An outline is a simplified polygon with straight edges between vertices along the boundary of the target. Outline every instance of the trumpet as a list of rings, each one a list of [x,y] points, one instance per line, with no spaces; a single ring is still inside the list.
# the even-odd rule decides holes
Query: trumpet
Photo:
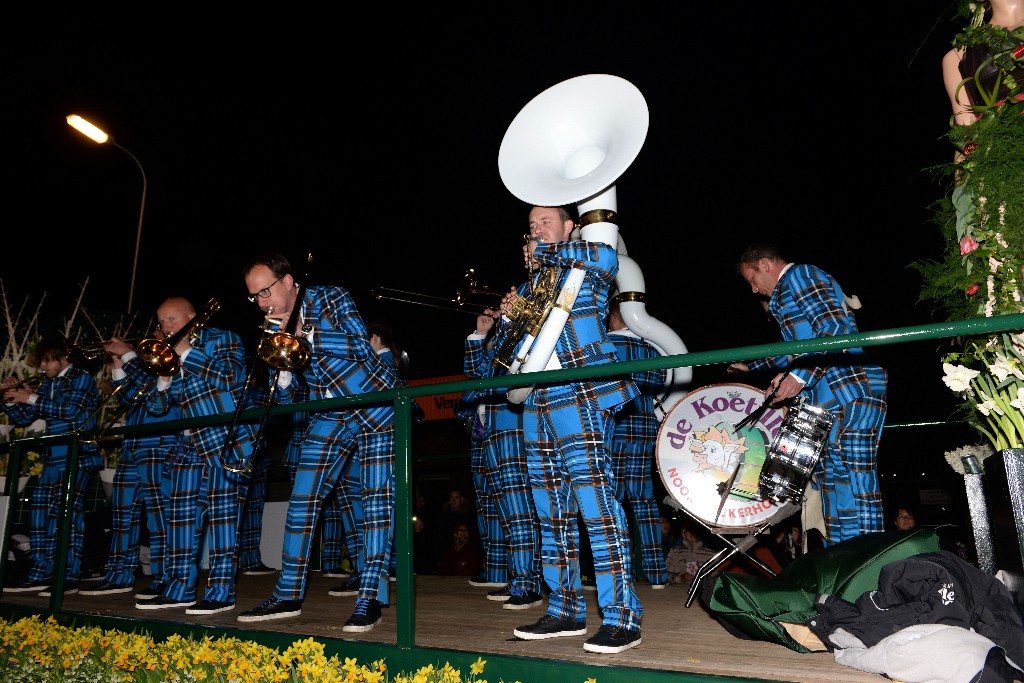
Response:
[[[18,381],[11,382],[7,380],[0,384],[0,391],[6,391],[26,387],[34,391],[39,387],[45,377],[40,375],[22,379]]]
[[[447,298],[404,290],[380,287],[373,289],[373,296],[379,300],[388,300],[428,307],[471,314],[475,316],[485,314],[486,309],[498,310],[505,292],[479,284],[475,270],[471,268],[464,273],[463,283],[457,290],[454,298]]]

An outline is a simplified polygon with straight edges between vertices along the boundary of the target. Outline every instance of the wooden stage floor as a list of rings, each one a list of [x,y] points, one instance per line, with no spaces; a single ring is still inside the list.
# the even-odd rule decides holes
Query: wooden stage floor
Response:
[[[522,610],[504,610],[500,602],[486,600],[487,589],[469,586],[465,577],[417,576],[415,580],[415,646],[490,655],[570,662],[603,667],[621,667],[690,673],[699,676],[802,683],[877,683],[888,679],[837,664],[829,652],[801,654],[772,643],[738,638],[729,633],[697,599],[687,609],[685,588],[676,584],[658,591],[643,583],[638,588],[644,608],[642,645],[615,655],[586,653],[581,647],[586,636],[523,642],[512,635],[514,628],[537,620],[543,613],[543,606]],[[62,611],[134,618],[144,627],[146,622],[175,622],[223,627],[227,636],[235,629],[289,634],[395,645],[397,638],[395,607],[385,610],[383,622],[368,633],[343,633],[342,626],[354,609],[355,597],[328,597],[327,590],[344,582],[312,572],[300,617],[245,624],[235,621],[238,613],[256,606],[272,593],[277,575],[240,578],[236,610],[205,617],[186,616],[183,609],[145,611],[135,610],[133,593],[102,596],[65,595]],[[49,600],[33,593],[4,593],[0,602],[48,610]],[[592,634],[599,626],[595,592],[588,591],[588,633]],[[142,577],[136,586],[148,587],[149,577]],[[392,603],[398,594],[392,583]]]

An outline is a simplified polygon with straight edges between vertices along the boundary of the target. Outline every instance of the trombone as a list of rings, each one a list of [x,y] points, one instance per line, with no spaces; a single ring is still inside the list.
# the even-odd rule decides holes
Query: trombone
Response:
[[[83,444],[97,444],[137,401],[152,388],[159,377],[172,375],[180,369],[180,359],[175,350],[176,345],[187,336],[192,342],[198,338],[200,329],[208,324],[213,315],[220,309],[220,304],[215,298],[211,298],[202,311],[188,322],[172,336],[166,339],[144,338],[135,346],[135,351],[146,372],[151,375],[151,380],[134,396],[130,400],[122,402],[115,414],[92,439],[82,439]],[[120,384],[98,404],[97,409],[82,424],[88,423],[99,414],[110,400],[119,395],[121,390],[128,385],[128,381]]]
[[[422,306],[471,314],[475,316],[485,314],[486,309],[497,310],[500,306],[501,300],[506,293],[486,286],[479,285],[475,270],[471,268],[464,273],[462,285],[457,289],[455,297],[451,299],[398,289],[379,287],[372,290],[374,297],[379,300],[388,300]]]
[[[292,312],[286,324],[282,328],[280,319],[266,318],[262,326],[263,333],[241,391],[227,437],[225,439],[221,457],[222,466],[230,472],[237,474],[246,474],[252,470],[253,463],[251,457],[243,460],[238,465],[228,464],[226,455],[233,444],[237,425],[241,414],[245,409],[245,400],[256,373],[257,364],[262,361],[275,370],[270,380],[270,388],[257,430],[252,440],[255,449],[263,433],[278,385],[278,378],[281,371],[298,371],[306,368],[311,360],[311,345],[306,339],[284,331],[295,328],[305,289],[305,281],[300,286]]]
[[[110,356],[105,347],[112,340],[108,340],[85,344],[76,344],[69,347],[68,357],[71,358],[73,363],[78,364],[85,362],[91,362]],[[142,339],[125,339],[125,343],[132,345],[138,344]]]

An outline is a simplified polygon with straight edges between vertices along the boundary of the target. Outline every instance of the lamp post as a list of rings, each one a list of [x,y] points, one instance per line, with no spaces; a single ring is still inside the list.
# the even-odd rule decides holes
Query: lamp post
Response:
[[[131,314],[133,305],[133,298],[142,228],[147,186],[146,175],[140,162],[130,151],[115,141],[102,130],[78,115],[73,114],[66,117],[67,122],[70,126],[99,144],[108,142],[128,154],[139,168],[143,182],[135,248],[132,267],[131,280],[128,299],[127,313]]]

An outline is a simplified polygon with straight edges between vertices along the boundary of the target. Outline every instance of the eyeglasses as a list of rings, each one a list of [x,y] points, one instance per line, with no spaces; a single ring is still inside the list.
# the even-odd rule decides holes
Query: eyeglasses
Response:
[[[283,275],[268,286],[253,294],[248,295],[247,298],[250,302],[256,302],[257,298],[261,298],[264,299],[269,297],[271,288],[283,279]]]

